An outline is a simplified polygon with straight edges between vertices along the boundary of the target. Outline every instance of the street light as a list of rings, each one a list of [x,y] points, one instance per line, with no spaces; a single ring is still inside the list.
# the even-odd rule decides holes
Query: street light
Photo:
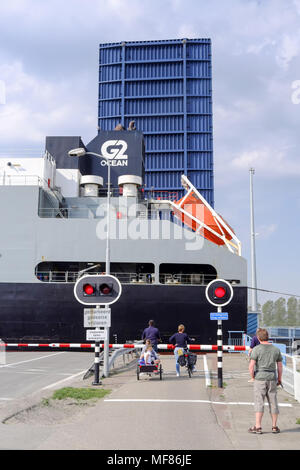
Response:
[[[92,152],[88,152],[83,148],[78,148],[70,150],[68,153],[70,157],[81,157],[87,155],[93,155],[106,160],[108,168],[108,182],[107,205],[107,228],[106,249],[106,274],[110,274],[110,218],[110,185],[111,187],[110,178],[110,161],[114,158],[108,158],[102,155]]]
[[[110,161],[113,157],[111,159],[99,154],[92,152],[88,152],[83,148],[77,148],[69,151],[68,153],[70,157],[81,157],[87,155],[93,155],[100,158],[104,158],[106,160],[108,168],[108,182],[107,205],[107,226],[106,249],[106,274],[110,276],[110,184]],[[109,350],[109,329],[107,326],[107,338],[104,342],[104,376],[108,378],[108,372]],[[97,344],[97,349],[99,346]]]

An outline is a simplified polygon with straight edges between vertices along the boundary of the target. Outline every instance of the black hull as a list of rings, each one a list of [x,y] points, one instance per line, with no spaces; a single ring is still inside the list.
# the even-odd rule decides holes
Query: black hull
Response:
[[[167,342],[170,335],[177,331],[177,327],[180,323],[184,324],[189,335],[196,338],[196,344],[216,344],[217,332],[217,321],[210,321],[210,313],[218,310],[208,303],[205,296],[205,286],[126,285],[122,285],[123,291],[119,301],[112,305],[112,325],[110,331],[110,341],[120,343],[130,340],[140,339],[143,329],[147,326],[149,319],[154,319],[161,333],[163,342]],[[0,338],[6,342],[86,342],[86,330],[83,326],[83,312],[84,306],[76,301],[73,294],[73,284],[11,283],[0,283]],[[223,322],[223,342],[227,343],[228,336],[227,331],[247,331],[247,287],[235,287],[233,301],[222,310],[229,312],[229,319]]]

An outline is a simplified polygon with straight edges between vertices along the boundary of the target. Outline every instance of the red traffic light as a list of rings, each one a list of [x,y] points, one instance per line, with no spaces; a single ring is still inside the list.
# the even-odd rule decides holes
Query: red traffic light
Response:
[[[226,291],[224,287],[217,287],[214,292],[215,296],[216,297],[220,299],[224,297],[226,295]]]
[[[95,292],[95,288],[90,284],[86,284],[83,286],[83,290],[86,295],[93,295]]]
[[[221,307],[227,305],[231,302],[233,295],[233,289],[231,285],[228,281],[221,279],[215,279],[208,284],[206,288],[205,293],[207,299],[209,303],[215,306]]]

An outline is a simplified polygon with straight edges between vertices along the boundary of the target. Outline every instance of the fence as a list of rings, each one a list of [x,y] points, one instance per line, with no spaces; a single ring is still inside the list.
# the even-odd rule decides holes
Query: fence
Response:
[[[300,403],[300,356],[293,356],[286,354],[282,353],[285,359],[285,365],[283,366],[283,370],[282,383],[284,388],[289,394],[293,395],[296,400]]]

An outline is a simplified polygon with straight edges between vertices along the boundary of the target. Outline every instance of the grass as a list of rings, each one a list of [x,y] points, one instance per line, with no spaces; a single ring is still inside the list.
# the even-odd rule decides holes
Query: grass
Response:
[[[53,393],[52,399],[57,400],[61,400],[65,399],[70,398],[77,400],[77,401],[82,400],[99,399],[110,393],[110,390],[104,389],[84,388],[80,388],[66,387],[61,389],[57,390]]]
[[[300,425],[300,419],[299,417],[296,421],[296,424]]]

